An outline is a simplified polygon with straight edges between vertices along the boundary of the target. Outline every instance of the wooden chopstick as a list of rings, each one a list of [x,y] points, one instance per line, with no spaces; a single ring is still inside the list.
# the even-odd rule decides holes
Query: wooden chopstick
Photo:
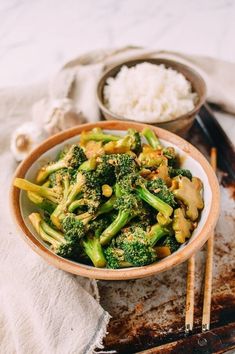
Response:
[[[207,251],[206,266],[205,270],[204,291],[203,307],[202,324],[202,332],[208,331],[210,328],[210,324],[211,304],[212,286],[213,268],[213,264],[214,242],[214,231],[210,236],[207,242]],[[214,171],[216,172],[217,166],[217,152],[216,148],[212,148],[211,151],[211,165]]]
[[[205,276],[204,295],[203,309],[202,326],[202,331],[204,332],[210,329],[210,316],[211,302],[212,284],[213,262],[214,238],[214,233],[209,238],[207,244],[207,255]],[[188,260],[187,277],[186,304],[185,325],[185,333],[189,333],[193,330],[194,312],[194,301],[195,293],[194,295],[195,287],[195,257],[194,255]],[[217,152],[216,148],[211,148],[211,165],[214,171],[216,171],[217,165]]]
[[[186,299],[186,304],[185,325],[185,333],[187,333],[187,334],[191,332],[193,328],[194,310],[194,291],[195,285],[194,287],[195,279],[195,257],[194,255],[189,259],[188,263],[187,274],[187,278]]]

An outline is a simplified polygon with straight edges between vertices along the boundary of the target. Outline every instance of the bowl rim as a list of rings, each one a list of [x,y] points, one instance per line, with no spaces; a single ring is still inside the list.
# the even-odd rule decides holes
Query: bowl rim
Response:
[[[204,103],[205,103],[207,94],[207,87],[205,81],[201,75],[193,68],[183,63],[174,60],[163,58],[157,58],[143,57],[139,58],[138,58],[120,62],[119,63],[110,67],[103,73],[99,79],[96,90],[96,99],[100,110],[108,115],[112,116],[112,119],[115,119],[130,122],[136,122],[133,120],[119,115],[113,112],[106,107],[103,101],[102,96],[103,91],[106,81],[110,77],[114,77],[109,74],[116,70],[120,70],[122,66],[128,65],[132,66],[136,65],[140,63],[146,62],[158,64],[165,64],[177,71],[181,73],[181,71],[176,68],[176,66],[187,71],[195,76],[200,82],[202,86],[203,94],[201,95],[197,92],[199,98],[194,108],[188,112],[173,119],[166,120],[161,122],[150,122],[150,124],[156,124],[159,126],[167,124],[186,119],[190,116],[192,116],[196,114]],[[146,123],[138,120],[138,123],[146,124]],[[186,78],[193,85],[193,81]]]
[[[220,204],[220,194],[218,180],[212,168],[206,159],[196,148],[186,141],[178,136],[168,131],[161,128],[140,123],[131,123],[123,121],[103,121],[101,122],[83,124],[57,134],[47,139],[32,151],[26,159],[18,166],[13,177],[10,189],[10,206],[13,217],[22,237],[36,253],[43,257],[48,262],[56,267],[74,274],[90,278],[109,280],[122,280],[142,278],[156,274],[167,270],[185,261],[198,251],[207,240],[213,231],[219,216]],[[34,236],[27,227],[22,216],[20,208],[20,190],[13,186],[13,182],[16,177],[23,178],[33,163],[41,157],[41,155],[53,147],[79,134],[84,130],[89,130],[97,126],[104,129],[113,130],[126,130],[130,127],[140,131],[145,127],[150,127],[162,139],[177,146],[197,161],[202,167],[207,176],[212,193],[211,207],[204,225],[198,236],[177,252],[172,254],[171,257],[167,257],[158,262],[146,266],[116,270],[103,268],[103,269],[71,261],[58,256],[51,251],[38,240]]]

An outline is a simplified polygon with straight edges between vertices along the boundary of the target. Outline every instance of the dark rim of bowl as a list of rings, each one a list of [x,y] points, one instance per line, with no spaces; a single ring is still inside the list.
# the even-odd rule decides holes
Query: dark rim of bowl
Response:
[[[202,92],[201,96],[198,91],[195,91],[198,95],[198,101],[193,109],[184,114],[172,119],[160,122],[149,122],[149,124],[154,124],[161,125],[174,122],[180,120],[187,119],[197,113],[201,106],[205,103],[206,99],[207,89],[206,84],[204,80],[200,74],[195,70],[187,65],[176,61],[162,58],[146,58],[148,57],[139,59],[138,58],[123,62],[120,63],[109,68],[103,73],[98,82],[96,92],[96,96],[99,108],[107,114],[111,115],[114,119],[127,121],[128,122],[136,122],[146,124],[146,122],[138,121],[121,116],[113,112],[106,107],[103,101],[103,92],[106,82],[109,77],[115,77],[120,70],[122,66],[126,66],[131,67],[140,63],[147,62],[160,65],[160,64],[164,64],[185,76],[177,67],[183,69],[193,75],[199,80],[202,87],[203,94]],[[191,84],[194,90],[195,88],[194,82],[186,77],[186,78]],[[114,71],[115,71],[115,75],[109,75]]]

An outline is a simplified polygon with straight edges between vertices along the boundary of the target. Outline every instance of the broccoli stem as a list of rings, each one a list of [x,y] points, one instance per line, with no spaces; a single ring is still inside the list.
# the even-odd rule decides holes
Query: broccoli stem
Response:
[[[62,243],[66,242],[64,240],[64,235],[58,231],[57,231],[49,226],[43,219],[40,224],[42,229],[43,229],[44,233],[45,232],[54,239],[61,243]]]
[[[34,192],[29,192],[28,190],[27,195],[30,201],[37,205],[40,209],[44,210],[51,214],[55,209],[56,208],[56,204],[41,196]]]
[[[48,165],[41,168],[38,173],[36,178],[36,182],[39,183],[43,182],[48,176],[54,172],[58,171],[59,169],[66,168],[66,164],[64,160],[63,159]]]
[[[85,177],[80,173],[77,174],[77,179],[76,183],[72,186],[72,188],[70,192],[68,192],[68,195],[64,195],[64,197],[60,204],[59,204],[51,215],[51,220],[56,227],[60,229],[61,229],[61,222],[60,217],[66,210],[69,206],[74,200],[81,191],[82,188],[85,182]]]
[[[153,131],[149,128],[144,128],[142,132],[142,134],[146,139],[150,145],[153,149],[161,149],[162,147],[162,146],[158,138]]]
[[[96,169],[96,164],[97,166],[96,159],[94,158],[92,158],[84,162],[79,166],[78,171],[91,171]]]
[[[81,137],[82,144],[83,143],[91,140],[96,141],[101,141],[105,143],[112,141],[116,141],[120,139],[122,137],[116,135],[108,134],[103,133],[102,129],[98,128],[96,128],[92,130],[87,132],[82,132]]]
[[[44,241],[50,244],[53,248],[54,249],[58,249],[59,246],[66,243],[66,241],[63,236],[64,235],[60,233],[55,230],[54,230],[48,225],[44,222],[40,214],[38,213],[33,213],[29,215],[29,218],[32,224],[37,232]]]
[[[167,217],[170,217],[173,212],[173,208],[169,205],[156,196],[154,195],[150,192],[144,187],[139,187],[139,185],[136,189],[136,191],[139,197],[150,205],[157,210]]]
[[[156,224],[152,226],[150,232],[149,231],[148,235],[150,239],[150,242],[152,246],[152,247],[163,237],[169,235],[169,230],[166,228],[165,228],[158,224]]]
[[[88,238],[82,242],[85,252],[87,255],[91,260],[95,267],[101,268],[105,267],[106,263],[106,260],[104,256],[103,250],[98,238],[94,237],[90,238]]]
[[[71,190],[68,195],[67,202],[66,200],[66,205],[68,205],[73,201],[74,201],[77,196],[81,191],[81,190],[85,183],[85,177],[80,173],[78,173],[77,176],[77,180],[75,184],[73,185]]]
[[[76,200],[71,203],[68,208],[69,213],[70,212],[73,212],[78,208],[81,206],[85,205],[86,203],[84,199],[82,198],[77,200]]]
[[[115,196],[117,197],[121,197],[123,193],[122,194],[122,189],[119,183],[115,183],[114,188]]]
[[[100,242],[102,246],[105,245],[107,245],[116,234],[130,221],[132,217],[128,211],[124,211],[120,210],[116,218],[103,232],[100,237]]]
[[[37,185],[26,180],[21,178],[15,178],[14,182],[14,186],[26,191],[31,192],[37,193],[40,196],[44,197],[57,204],[58,204],[58,195],[53,189],[46,187]]]
[[[113,210],[113,207],[116,200],[116,198],[117,197],[113,196],[111,198],[101,205],[96,215],[97,216],[107,213],[108,213]]]

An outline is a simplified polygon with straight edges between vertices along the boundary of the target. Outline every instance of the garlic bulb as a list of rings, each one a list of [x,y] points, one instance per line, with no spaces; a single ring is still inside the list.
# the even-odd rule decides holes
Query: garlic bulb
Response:
[[[38,125],[33,122],[29,121],[24,123],[15,130],[11,135],[10,148],[16,160],[19,161],[23,160],[46,136],[43,133]]]
[[[52,101],[52,102],[44,99],[36,103],[33,108],[33,120],[38,124],[40,124],[47,134],[52,135],[82,123],[84,122],[84,116],[79,112],[77,112],[72,100],[68,98],[63,98],[61,99],[57,99]]]

